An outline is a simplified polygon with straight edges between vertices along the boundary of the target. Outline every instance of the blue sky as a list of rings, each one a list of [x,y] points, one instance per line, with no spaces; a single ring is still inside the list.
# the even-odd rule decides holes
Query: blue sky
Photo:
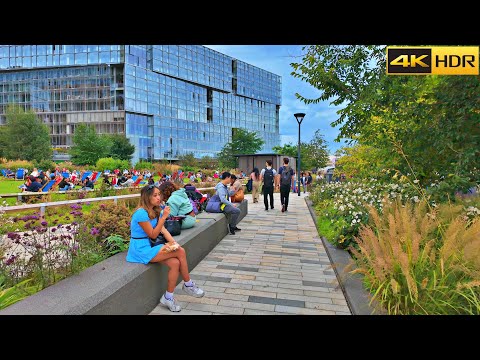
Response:
[[[282,145],[290,142],[294,144],[298,143],[298,125],[293,114],[301,111],[306,114],[301,126],[301,142],[309,142],[318,128],[323,135],[331,155],[344,144],[333,141],[339,133],[338,129],[329,125],[338,118],[336,112],[339,108],[324,102],[306,105],[295,97],[296,92],[308,98],[316,98],[322,93],[309,84],[291,76],[292,69],[289,63],[302,61],[302,45],[204,45],[210,48],[240,60],[274,73],[282,77],[282,103],[280,113],[280,132]]]

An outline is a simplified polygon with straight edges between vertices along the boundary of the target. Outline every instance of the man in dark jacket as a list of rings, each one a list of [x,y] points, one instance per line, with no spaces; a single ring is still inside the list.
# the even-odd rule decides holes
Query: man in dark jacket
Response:
[[[26,191],[35,192],[41,191],[40,190],[42,186],[40,178],[36,177],[26,189]]]

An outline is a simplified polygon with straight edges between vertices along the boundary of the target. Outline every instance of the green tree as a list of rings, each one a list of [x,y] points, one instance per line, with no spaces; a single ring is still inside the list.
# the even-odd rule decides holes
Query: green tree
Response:
[[[238,128],[234,131],[231,142],[227,143],[218,154],[219,163],[222,168],[235,168],[237,165],[237,159],[234,155],[247,154],[253,154],[260,150],[263,146],[264,140],[258,137],[257,133],[253,131],[251,132],[244,129]]]
[[[187,154],[179,156],[180,164],[185,167],[198,167],[198,161],[195,157],[193,152],[192,152],[187,153]]]
[[[107,136],[111,139],[112,146],[109,153],[107,157],[111,157],[117,159],[130,161],[132,158],[135,151],[135,147],[126,136],[119,134],[112,134]]]
[[[308,143],[302,142],[300,150],[301,154],[301,168],[304,169],[320,168],[325,167],[329,159],[328,156],[328,152],[326,142],[319,129],[317,129],[312,140]],[[297,158],[298,154],[298,146],[290,143],[281,146],[274,146],[272,149],[276,154],[288,156]]]
[[[25,112],[21,107],[14,105],[9,105],[6,111],[6,124],[0,132],[0,153],[8,159],[13,160],[17,159],[37,162],[52,158],[52,152],[48,126],[42,123],[33,111],[29,111]]]
[[[198,165],[199,169],[213,169],[211,170],[218,168],[218,159],[214,157],[211,157],[207,155],[198,160]]]
[[[327,147],[326,142],[319,130],[317,128],[312,139],[307,145],[306,148],[306,159],[308,159],[310,167],[308,169],[325,167],[329,160]],[[301,149],[302,155],[303,157],[303,149]]]
[[[112,145],[111,140],[108,136],[102,135],[97,135],[93,126],[84,124],[80,124],[75,128],[75,132],[73,136],[73,145],[70,150],[71,160],[74,164],[81,165],[95,165],[100,158],[104,158],[110,153],[110,149]]]
[[[472,183],[480,181],[480,113],[478,103],[480,88],[480,76],[387,76],[385,70],[385,46],[307,46],[301,63],[292,63],[294,77],[299,77],[323,92],[317,99],[308,99],[296,93],[297,97],[306,103],[314,103],[330,99],[333,105],[344,105],[344,109],[338,110],[339,118],[330,125],[341,125],[339,138],[353,139],[362,145],[373,147],[384,155],[383,167],[389,167],[393,162],[402,173],[415,172],[423,184],[427,185],[436,177],[447,178],[452,174],[468,179]]]
[[[275,153],[279,155],[283,155],[291,157],[295,157],[298,155],[297,152],[297,145],[293,145],[290,143],[289,143],[282,146],[274,146],[272,149]]]

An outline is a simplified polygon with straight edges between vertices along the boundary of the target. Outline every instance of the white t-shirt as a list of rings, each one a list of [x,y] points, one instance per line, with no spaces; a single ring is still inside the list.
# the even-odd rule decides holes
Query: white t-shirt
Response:
[[[261,171],[260,175],[263,176],[264,176],[265,170],[265,169],[264,167]],[[277,174],[277,172],[274,168],[273,170],[273,176],[275,177]],[[267,169],[272,169],[272,167],[267,167]]]

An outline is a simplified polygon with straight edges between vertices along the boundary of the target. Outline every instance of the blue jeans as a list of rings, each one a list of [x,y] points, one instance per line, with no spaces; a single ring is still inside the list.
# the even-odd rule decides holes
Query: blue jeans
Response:
[[[238,218],[240,213],[240,209],[234,206],[230,205],[226,205],[224,209],[223,210],[224,213],[230,215],[226,217],[229,222],[229,226],[233,228],[236,227]]]

